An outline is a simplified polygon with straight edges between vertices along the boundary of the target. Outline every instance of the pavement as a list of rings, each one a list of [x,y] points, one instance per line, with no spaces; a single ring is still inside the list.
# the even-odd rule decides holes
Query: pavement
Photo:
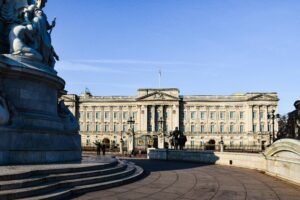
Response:
[[[114,188],[85,194],[72,199],[81,200],[94,200],[98,199],[113,200],[127,200],[132,199],[155,200],[173,200],[177,199],[184,200],[273,200],[300,200],[300,187],[262,173],[258,171],[240,168],[215,165],[206,165],[194,163],[175,162],[167,161],[157,161],[142,159],[129,160],[144,168],[146,172],[144,178],[134,183]]]

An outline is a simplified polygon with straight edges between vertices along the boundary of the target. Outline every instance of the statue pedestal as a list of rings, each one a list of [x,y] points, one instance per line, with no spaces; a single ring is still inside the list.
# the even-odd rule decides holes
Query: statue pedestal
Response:
[[[165,147],[164,142],[165,144],[165,137],[163,135],[159,135],[158,140],[159,140],[158,143],[158,148],[160,149],[164,149]]]
[[[65,84],[64,80],[57,76],[55,70],[40,63],[33,63],[24,61],[18,57],[0,55],[0,95],[6,101],[10,116],[8,123],[0,124],[0,165],[13,164],[29,164],[81,161],[81,140],[78,131],[78,124],[70,114],[65,112],[61,116],[61,109],[58,105],[58,99],[63,92]]]
[[[131,132],[128,138],[128,148],[127,146],[128,150],[127,152],[130,154],[134,153],[133,150],[135,150],[135,137],[133,133]]]

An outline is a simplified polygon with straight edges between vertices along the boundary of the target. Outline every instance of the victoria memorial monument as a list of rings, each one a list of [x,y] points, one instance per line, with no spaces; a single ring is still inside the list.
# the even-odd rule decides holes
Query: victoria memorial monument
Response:
[[[54,69],[55,62],[60,59],[54,49],[51,42],[51,33],[55,25],[55,20],[50,24],[43,10],[48,0],[39,0],[35,1],[27,0],[9,0],[11,1],[0,0],[0,138],[0,164],[14,164],[47,163],[77,161],[81,159],[81,140],[78,132],[79,126],[75,118],[65,105],[63,101],[58,101],[59,97],[65,93],[65,83],[63,79],[57,76],[57,72]]]

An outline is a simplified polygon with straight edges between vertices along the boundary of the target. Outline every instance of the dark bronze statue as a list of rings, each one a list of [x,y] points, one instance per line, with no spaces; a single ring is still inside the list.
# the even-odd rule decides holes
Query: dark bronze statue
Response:
[[[294,105],[296,109],[288,114],[288,115],[286,120],[286,117],[281,118],[279,122],[278,121],[279,126],[279,130],[278,132],[277,139],[290,138],[296,139],[300,139],[300,100],[297,100],[294,104]]]
[[[179,127],[176,127],[174,131],[170,133],[171,140],[170,138],[171,147],[172,145],[176,151],[177,149],[178,151],[178,147],[180,150],[183,150],[183,146],[184,147],[187,140],[186,136],[177,128]]]
[[[297,100],[294,104],[294,105],[296,109],[292,112],[288,114],[288,125],[289,137],[297,139],[300,139],[300,100]]]

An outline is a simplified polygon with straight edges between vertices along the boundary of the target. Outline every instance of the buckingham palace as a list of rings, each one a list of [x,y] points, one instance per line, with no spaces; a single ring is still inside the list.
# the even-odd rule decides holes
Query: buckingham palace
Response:
[[[276,120],[274,127],[271,120],[267,117],[273,110],[277,113],[279,99],[277,93],[236,93],[228,96],[214,95],[180,95],[179,89],[174,88],[154,89],[148,88],[146,89],[139,89],[137,96],[94,96],[87,90],[80,95],[69,94],[62,97],[68,107],[78,120],[80,125],[80,131],[82,142],[82,146],[93,146],[95,141],[99,141],[110,145],[118,146],[121,139],[126,143],[128,137],[127,132],[129,128],[128,119],[134,119],[133,128],[137,138],[144,138],[137,141],[137,146],[149,146],[149,141],[153,141],[162,129],[166,134],[178,127],[187,137],[187,145],[192,146],[209,144],[217,144],[222,140],[225,145],[261,145],[268,144],[271,138],[272,128],[277,133],[278,126]]]

